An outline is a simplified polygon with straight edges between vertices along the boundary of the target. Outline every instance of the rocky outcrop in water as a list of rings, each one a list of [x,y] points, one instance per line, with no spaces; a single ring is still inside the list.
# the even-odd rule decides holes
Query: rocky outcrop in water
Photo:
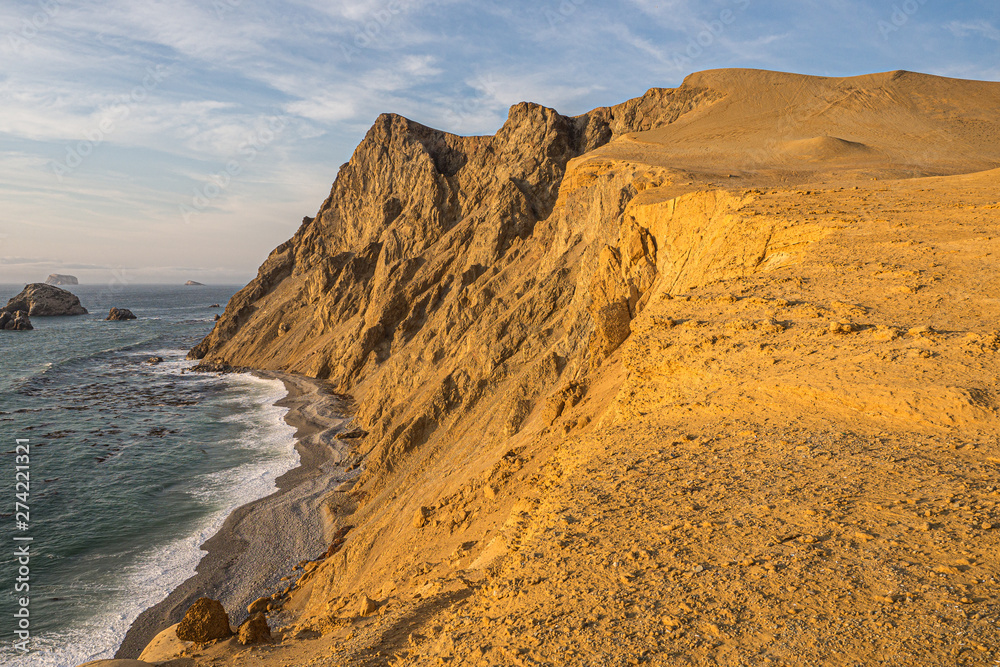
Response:
[[[107,321],[119,321],[134,320],[138,318],[128,309],[120,309],[116,307],[112,307],[106,320]]]
[[[0,311],[0,330],[17,331],[33,330],[33,327],[26,312],[21,310],[10,312]]]
[[[59,274],[52,274],[47,277],[45,284],[56,285],[78,285],[79,281],[75,276]]]
[[[185,283],[185,286],[205,286],[201,283],[196,281],[190,280]]]
[[[19,310],[27,312],[29,316],[72,316],[85,314],[89,313],[80,303],[79,298],[69,292],[58,287],[41,283],[28,284],[21,293],[9,300],[7,304],[1,311],[12,312]]]

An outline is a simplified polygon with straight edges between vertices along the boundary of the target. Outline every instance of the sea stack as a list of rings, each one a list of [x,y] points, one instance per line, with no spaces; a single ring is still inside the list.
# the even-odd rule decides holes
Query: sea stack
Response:
[[[67,285],[65,286],[80,285],[77,277],[71,275],[55,274],[50,274],[45,281],[45,283],[51,285]]]
[[[69,292],[58,287],[41,283],[28,284],[21,293],[11,299],[1,311],[5,312],[24,311],[30,316],[71,316],[87,314],[88,312],[80,303],[79,298]]]
[[[119,321],[134,320],[138,318],[128,309],[120,309],[116,307],[112,307],[106,320],[107,321]]]
[[[188,280],[185,284],[185,286],[205,286],[201,283],[196,281],[190,280]]]

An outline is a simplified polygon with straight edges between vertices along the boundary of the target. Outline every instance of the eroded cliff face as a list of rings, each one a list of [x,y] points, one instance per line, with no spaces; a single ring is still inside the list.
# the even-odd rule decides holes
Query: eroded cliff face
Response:
[[[840,589],[847,576],[788,560],[789,573],[758,584],[756,563],[786,558],[778,552],[799,535],[804,550],[849,524],[889,525],[887,491],[905,498],[921,457],[884,459],[867,444],[891,436],[902,451],[919,452],[923,442],[945,443],[957,427],[980,448],[997,435],[995,289],[983,235],[997,172],[929,180],[912,176],[965,173],[1000,164],[996,141],[971,154],[966,124],[952,122],[953,107],[994,109],[1000,87],[899,73],[836,80],[729,70],[694,76],[684,85],[571,119],[538,105],[518,104],[493,137],[457,137],[390,115],[380,117],[337,179],[320,212],[266,260],[256,280],[234,297],[212,334],[190,353],[200,359],[325,377],[357,399],[356,423],[368,433],[356,450],[363,472],[353,488],[329,494],[330,530],[354,527],[338,552],[309,566],[274,622],[287,625],[286,638],[322,636],[326,647],[349,647],[360,664],[382,664],[393,655],[421,665],[439,658],[464,664],[512,662],[523,650],[572,665],[648,655],[650,646],[711,663],[717,646],[699,638],[731,636],[755,656],[772,649],[758,632],[807,575],[830,590],[825,620],[802,632],[817,641],[788,647],[785,657],[826,649],[830,637],[849,644],[858,663],[871,658],[867,632],[843,625],[856,608],[875,615],[879,597]],[[979,483],[983,452],[941,457],[942,467],[919,483],[941,489]],[[857,481],[858,503],[831,525],[818,507],[839,503],[838,485],[825,461],[802,473],[802,456],[839,451],[837,474]],[[878,571],[886,555],[843,547],[835,556],[847,572]],[[928,593],[925,613],[898,630],[906,642],[931,631],[935,598]],[[351,608],[360,593],[381,601],[386,620],[359,620]],[[787,513],[748,518],[743,497],[786,507]],[[536,613],[561,630],[536,643],[511,632],[536,632]],[[899,132],[924,132],[920,160],[899,147]],[[975,308],[941,308],[959,295]],[[781,470],[795,470],[797,483],[785,488]],[[466,613],[483,624],[470,632]]]
[[[655,242],[633,224],[621,235],[621,217],[636,190],[634,173],[617,169],[582,174],[553,213],[569,162],[624,133],[658,127],[718,98],[720,94],[697,88],[671,90],[653,89],[641,98],[571,119],[533,103],[514,106],[505,124],[494,137],[457,137],[393,115],[381,115],[338,178],[315,219],[307,219],[293,238],[272,253],[253,282],[235,296],[212,334],[191,352],[192,357],[238,365],[297,372],[330,380],[361,399],[357,421],[372,434],[367,441],[375,454],[367,466],[376,474],[455,419],[468,415],[485,396],[504,395],[501,404],[491,398],[489,433],[514,434],[560,376],[580,382],[589,366],[613,351],[628,333],[628,322],[654,275]]]

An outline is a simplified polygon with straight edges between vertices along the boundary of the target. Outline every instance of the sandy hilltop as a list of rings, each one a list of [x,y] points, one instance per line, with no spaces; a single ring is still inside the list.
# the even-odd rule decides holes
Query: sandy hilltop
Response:
[[[1000,421],[997,416],[1000,366],[1000,83],[957,80],[901,71],[850,78],[822,78],[753,70],[717,70],[690,75],[682,85],[572,118],[535,104],[518,104],[494,137],[458,137],[391,114],[381,116],[339,174],[319,212],[272,254],[191,356],[206,361],[322,378],[355,401],[350,443],[361,472],[355,483],[330,488],[322,504],[330,550],[296,572],[268,615],[275,642],[250,648],[233,639],[200,646],[161,639],[142,659],[172,665],[725,665],[798,664],[994,665],[1000,652]]]

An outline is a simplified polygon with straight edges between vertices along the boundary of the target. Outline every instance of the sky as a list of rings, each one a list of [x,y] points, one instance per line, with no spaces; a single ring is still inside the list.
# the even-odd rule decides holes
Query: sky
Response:
[[[1000,80],[1000,4],[993,0],[825,0],[663,0],[518,0],[466,2],[435,0],[5,0],[0,8],[0,283],[36,282],[55,272],[76,275],[82,283],[246,283],[270,251],[292,235],[304,217],[316,214],[340,168],[380,112],[396,112],[429,126],[461,134],[493,134],[502,124],[511,105],[530,100],[572,115],[641,95],[651,87],[676,87],[691,72],[722,67],[749,67],[830,76],[845,76],[902,69],[961,78]]]

